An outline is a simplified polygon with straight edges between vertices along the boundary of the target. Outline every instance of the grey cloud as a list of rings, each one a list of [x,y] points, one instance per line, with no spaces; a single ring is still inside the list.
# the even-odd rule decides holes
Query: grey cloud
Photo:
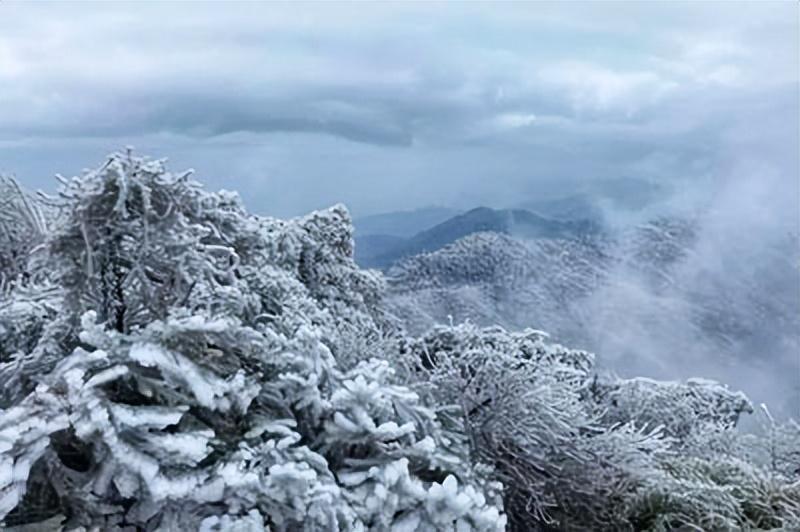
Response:
[[[542,188],[544,183],[632,175],[684,184],[722,171],[733,151],[763,147],[762,155],[790,176],[797,154],[786,143],[786,116],[797,109],[796,20],[786,16],[797,7],[659,5],[645,8],[627,5],[467,6],[457,10],[444,5],[327,6],[311,9],[262,4],[204,5],[189,11],[175,4],[114,4],[103,7],[0,4],[0,117],[0,168],[43,186],[47,175],[101,160],[104,153],[129,143],[158,155],[171,155],[175,164],[195,165],[211,185],[242,189],[261,212],[296,213],[342,200],[361,213],[433,203],[501,205]],[[269,189],[293,182],[292,195],[276,199]]]

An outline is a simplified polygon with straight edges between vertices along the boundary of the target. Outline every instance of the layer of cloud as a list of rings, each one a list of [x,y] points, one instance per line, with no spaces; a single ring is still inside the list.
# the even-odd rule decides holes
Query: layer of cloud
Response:
[[[344,5],[232,4],[87,4],[0,4],[0,9],[0,171],[14,172],[32,186],[47,187],[52,172],[71,173],[127,143],[196,167],[211,186],[242,189],[256,210],[284,215],[342,200],[361,213],[412,207],[419,203],[502,204],[535,191],[539,183],[632,175],[649,179],[707,179],[724,164],[732,138],[749,132],[774,139],[779,152],[795,133],[784,118],[798,112],[797,6],[793,4],[537,4],[504,6],[419,4]],[[782,151],[784,174],[792,172],[793,157]],[[280,198],[286,184],[292,183],[292,198]]]

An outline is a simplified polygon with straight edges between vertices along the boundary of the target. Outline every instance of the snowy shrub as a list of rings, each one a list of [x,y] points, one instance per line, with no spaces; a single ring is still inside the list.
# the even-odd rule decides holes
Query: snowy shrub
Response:
[[[702,379],[690,379],[685,383],[661,382],[638,378],[623,380],[595,380],[590,390],[593,401],[606,412],[606,419],[612,422],[626,421],[640,425],[659,426],[668,448],[628,501],[628,520],[635,530],[672,530],[680,527],[703,530],[787,530],[797,528],[800,516],[799,475],[793,477],[769,465],[769,446],[784,448],[787,442],[779,445],[769,438],[737,432],[735,428],[740,416],[754,410],[745,396],[715,382]],[[774,425],[775,433],[790,434],[789,427],[797,425],[792,421],[785,425]],[[782,463],[791,458],[791,453],[778,452]],[[800,439],[794,439],[795,447],[800,443]]]
[[[13,178],[0,175],[0,296],[16,286],[24,286],[31,283],[38,269],[32,268],[31,262],[37,249],[43,242],[50,228],[53,214],[50,208],[23,190]]]
[[[473,460],[491,467],[491,476],[504,485],[504,504],[513,530],[669,530],[686,526],[707,530],[791,528],[796,525],[800,503],[797,481],[785,473],[789,461],[798,457],[785,449],[800,442],[791,436],[793,424],[772,426],[773,440],[743,435],[734,430],[741,414],[753,411],[746,397],[712,381],[693,379],[683,383],[636,379],[622,380],[595,375],[592,355],[547,342],[546,335],[532,330],[512,334],[499,328],[481,329],[467,325],[435,328],[422,338],[403,341],[403,359],[410,383],[424,374],[423,384],[414,385],[442,409],[440,416],[467,435]],[[763,454],[772,445],[774,462],[783,464],[783,472],[771,469]]]
[[[743,459],[732,456],[716,456],[711,453],[707,457],[679,456],[664,463],[659,474],[652,477],[648,488],[640,490],[631,510],[631,521],[637,529],[666,531],[682,527],[703,530],[796,530],[800,524],[800,484]]]
[[[753,408],[746,396],[741,392],[734,392],[714,381],[696,378],[690,379],[685,383],[655,381],[644,377],[620,380],[595,380],[591,390],[594,398],[606,411],[606,419],[611,422],[626,422],[632,420],[641,425],[662,426],[665,434],[681,442],[690,437],[693,431],[706,428],[709,424],[726,428],[734,428],[743,413],[753,413]]]
[[[468,436],[472,458],[491,467],[494,479],[504,484],[504,503],[514,528],[521,530],[549,525],[566,525],[565,509],[572,513],[581,512],[585,519],[582,525],[614,524],[623,517],[601,514],[618,510],[607,501],[622,497],[631,477],[647,470],[638,466],[650,462],[650,456],[663,450],[657,434],[642,433],[624,425],[613,431],[603,430],[583,399],[583,391],[590,381],[593,362],[592,354],[548,343],[545,335],[536,331],[508,333],[501,329],[479,329],[467,324],[455,327],[440,327],[418,340],[411,340],[403,347],[409,374],[426,374],[424,390],[432,396],[432,402],[455,407],[446,414],[452,424]]]
[[[51,229],[56,223],[56,214],[52,208],[22,189],[13,178],[0,176],[0,364],[23,358],[35,348],[45,329],[57,320],[60,308],[59,290],[51,281],[48,269],[44,263],[44,242]],[[18,381],[27,379],[32,373],[14,370],[11,374],[4,375],[2,381],[5,385],[0,391],[0,407],[9,404],[8,398],[14,396],[14,386],[9,384],[9,379]]]
[[[10,526],[63,514],[67,527],[110,529],[129,527],[150,530],[304,530],[430,529],[501,530],[506,519],[456,444],[449,440],[433,412],[408,388],[398,383],[386,361],[374,360],[373,346],[383,345],[394,329],[380,307],[382,280],[352,263],[352,229],[347,211],[339,206],[288,222],[248,215],[235,193],[207,193],[186,174],[170,174],[162,163],[125,154],[113,155],[101,168],[65,182],[56,201],[64,222],[48,234],[43,244],[53,286],[47,288],[47,307],[40,308],[12,290],[13,304],[0,307],[0,368],[6,407],[0,416],[0,513]]]

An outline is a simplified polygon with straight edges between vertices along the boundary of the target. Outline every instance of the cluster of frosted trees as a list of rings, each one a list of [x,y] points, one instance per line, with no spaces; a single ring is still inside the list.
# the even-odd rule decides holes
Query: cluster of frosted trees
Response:
[[[187,174],[168,173],[163,163],[121,153],[87,174],[63,182],[57,197],[32,197],[10,180],[0,181],[0,518],[6,527],[51,519],[67,529],[248,530],[667,530],[685,525],[708,529],[800,528],[800,427],[770,423],[766,435],[758,438],[734,431],[738,417],[752,408],[746,398],[714,383],[696,380],[684,384],[602,378],[593,370],[593,355],[549,343],[544,333],[480,329],[467,325],[436,328],[419,338],[409,337],[383,307],[383,278],[353,265],[350,215],[340,206],[287,222],[248,214],[234,193],[208,193]]]

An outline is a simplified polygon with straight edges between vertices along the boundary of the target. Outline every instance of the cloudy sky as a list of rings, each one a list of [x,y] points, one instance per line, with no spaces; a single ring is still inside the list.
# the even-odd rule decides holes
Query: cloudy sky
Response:
[[[794,187],[798,179],[798,4],[767,2],[444,4],[83,3],[0,3],[0,171],[15,174],[27,187],[53,190],[53,174],[75,175],[126,144],[150,155],[169,158],[175,170],[193,167],[209,188],[237,189],[254,211],[285,217],[342,201],[358,215],[434,204],[467,207],[479,204],[507,205],[585,180],[635,176],[680,188],[701,188],[735,174],[754,181],[767,174],[775,185]]]

